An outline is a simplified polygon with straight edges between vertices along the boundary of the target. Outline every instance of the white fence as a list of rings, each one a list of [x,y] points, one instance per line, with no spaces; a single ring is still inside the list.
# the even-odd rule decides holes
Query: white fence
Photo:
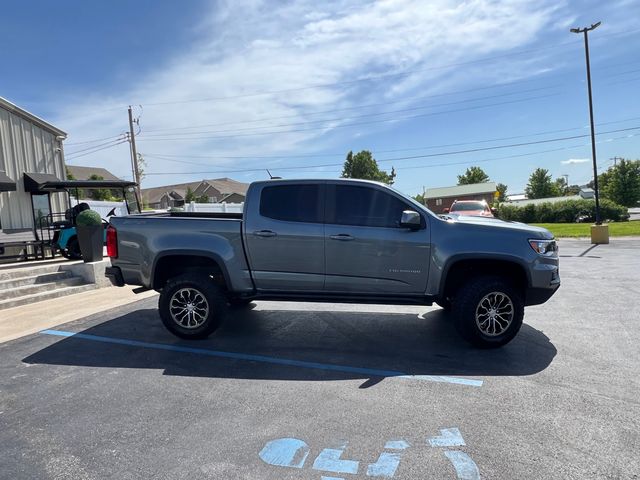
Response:
[[[128,215],[126,205],[124,201],[117,202],[111,201],[99,201],[88,199],[81,199],[80,201],[88,204],[91,209],[97,211],[102,217],[106,219],[107,215],[111,209],[116,208],[115,212],[116,216],[124,216]],[[71,201],[71,206],[76,205],[76,200],[72,196]]]
[[[185,205],[184,210],[187,212],[198,212],[221,213],[242,213],[244,203],[198,203],[192,202]]]

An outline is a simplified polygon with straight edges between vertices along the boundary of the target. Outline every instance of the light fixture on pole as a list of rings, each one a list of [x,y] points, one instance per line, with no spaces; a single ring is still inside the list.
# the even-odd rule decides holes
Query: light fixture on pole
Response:
[[[602,225],[600,210],[597,165],[595,140],[592,95],[592,91],[590,69],[590,64],[588,40],[588,32],[595,29],[602,24],[598,22],[589,27],[579,28],[574,28],[570,29],[570,32],[584,35],[587,78],[590,121],[591,136],[594,183],[594,191],[596,207],[595,217],[596,225]]]

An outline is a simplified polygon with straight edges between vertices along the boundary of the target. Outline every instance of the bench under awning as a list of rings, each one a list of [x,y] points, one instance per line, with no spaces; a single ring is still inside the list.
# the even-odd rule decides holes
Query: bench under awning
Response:
[[[88,188],[97,189],[101,188],[112,189],[121,189],[136,186],[135,182],[119,180],[59,180],[56,176],[51,174],[31,173],[24,173],[24,183],[25,191],[33,193],[41,193],[65,191],[80,188]]]
[[[7,191],[16,191],[16,182],[12,180],[5,173],[1,172],[0,172],[0,192]]]

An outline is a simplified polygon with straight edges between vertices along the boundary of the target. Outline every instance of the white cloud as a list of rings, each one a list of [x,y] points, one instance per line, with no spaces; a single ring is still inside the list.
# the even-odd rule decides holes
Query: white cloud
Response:
[[[548,65],[536,65],[536,56],[510,58],[508,64],[492,63],[490,69],[480,62],[460,68],[434,68],[444,65],[469,62],[524,46],[536,39],[564,3],[551,0],[532,2],[521,0],[472,0],[462,3],[456,0],[400,0],[315,2],[306,0],[290,3],[253,0],[231,1],[221,4],[216,3],[197,30],[202,40],[185,48],[184,53],[159,65],[156,71],[77,101],[66,100],[55,123],[70,133],[69,143],[117,134],[126,129],[126,104],[143,104],[142,131],[138,143],[139,152],[178,155],[273,155],[326,148],[357,136],[355,130],[339,128],[346,121],[337,119],[324,125],[303,123],[320,119],[340,117],[341,113],[318,115],[313,112],[394,100],[393,110],[415,104],[415,97],[531,76],[532,71],[545,71]],[[146,177],[145,186],[194,179],[187,173],[218,168],[252,168],[264,165],[264,160],[201,160],[211,166],[186,165],[149,157],[149,172],[178,172],[174,177]],[[127,144],[70,161],[70,164],[100,164],[122,176],[130,170]],[[386,123],[367,125],[367,132],[385,129]],[[271,92],[289,90],[277,95],[245,95],[257,92]],[[414,73],[375,79],[376,76],[409,71]],[[263,123],[256,120],[275,117],[287,117]],[[167,130],[201,125],[205,127],[171,131]],[[303,89],[304,86],[334,84],[312,89]],[[252,134],[272,131],[285,133],[265,135]],[[237,97],[225,100],[199,100],[223,97]],[[68,158],[75,149],[71,145],[66,148]],[[341,115],[362,114],[359,109]],[[161,105],[175,100],[187,103]],[[372,77],[371,81],[352,82]],[[202,174],[210,178],[216,174]]]
[[[561,161],[562,164],[569,165],[579,164],[586,163],[590,161],[590,159],[586,158],[578,158],[574,159],[570,159]]]

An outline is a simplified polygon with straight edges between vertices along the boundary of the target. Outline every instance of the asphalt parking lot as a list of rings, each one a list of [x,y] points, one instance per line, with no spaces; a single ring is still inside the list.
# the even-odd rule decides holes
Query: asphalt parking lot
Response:
[[[0,345],[0,477],[10,479],[85,479],[196,478],[235,479],[462,479],[640,478],[640,333],[640,239],[612,239],[612,244],[592,247],[584,240],[560,240],[562,288],[546,305],[527,308],[522,332],[510,345],[495,351],[474,350],[459,338],[445,313],[437,307],[414,307],[256,302],[251,308],[233,310],[225,326],[207,341],[185,342],[173,337],[161,326],[154,297]]]

